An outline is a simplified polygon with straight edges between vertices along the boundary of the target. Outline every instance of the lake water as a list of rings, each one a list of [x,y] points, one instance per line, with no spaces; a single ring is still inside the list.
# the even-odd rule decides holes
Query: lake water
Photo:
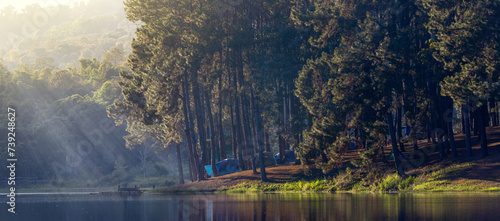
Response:
[[[249,194],[219,195],[154,195],[148,194],[140,196],[111,196],[84,194],[40,194],[16,195],[16,215],[8,213],[6,203],[0,203],[0,220],[19,220],[23,221],[42,220],[54,221],[59,220],[83,221],[94,220],[103,220],[107,221],[124,220],[136,221],[143,220],[191,220],[195,221],[214,220],[351,220],[455,220],[500,220],[500,193],[424,193],[402,194],[378,194],[366,193],[360,194],[341,193],[337,194]]]

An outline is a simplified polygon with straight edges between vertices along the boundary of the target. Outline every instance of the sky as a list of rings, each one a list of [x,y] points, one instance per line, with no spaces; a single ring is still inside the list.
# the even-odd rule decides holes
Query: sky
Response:
[[[1,0],[0,3],[0,9],[2,9],[6,6],[11,5],[15,7],[18,10],[22,9],[27,5],[38,3],[38,4],[43,6],[52,5],[56,5],[60,4],[65,5],[69,5],[71,6],[75,4],[73,3],[84,2],[88,2],[88,0]]]

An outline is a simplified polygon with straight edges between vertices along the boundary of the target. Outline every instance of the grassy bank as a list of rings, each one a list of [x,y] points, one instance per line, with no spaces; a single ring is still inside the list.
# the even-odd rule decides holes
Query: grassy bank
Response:
[[[339,191],[346,192],[477,192],[500,192],[500,185],[495,182],[491,182],[480,180],[458,180],[457,176],[466,172],[477,166],[475,163],[466,162],[449,165],[443,163],[420,170],[404,178],[394,174],[387,174],[382,176],[376,172],[364,174],[358,170],[352,170],[348,168],[343,172],[333,178],[328,178],[312,180],[301,180],[293,182],[279,183],[265,183],[259,182],[255,183],[244,183],[231,187],[221,188],[217,191],[224,192],[239,192],[241,193],[252,192],[335,192]]]
[[[405,168],[406,176],[402,177],[395,175],[394,161],[379,161],[371,163],[367,166],[358,162],[361,158],[359,152],[354,150],[347,153],[344,158],[344,167],[330,171],[326,176],[318,168],[306,175],[301,165],[288,164],[266,167],[268,182],[261,182],[260,174],[247,170],[197,182],[193,182],[155,190],[158,193],[184,193],[207,192],[304,192],[377,192],[500,192],[500,127],[488,128],[488,156],[482,156],[480,149],[480,143],[478,137],[473,137],[472,142],[473,156],[467,156],[465,148],[465,137],[462,133],[455,135],[458,155],[454,160],[449,156],[444,159],[441,158],[435,144],[423,140],[418,142],[419,150],[424,154],[424,162],[416,167]],[[413,150],[413,146],[406,144],[404,155],[409,156]],[[389,155],[390,148],[385,148],[385,156]]]
[[[303,193],[320,192],[324,193],[345,192],[500,192],[500,183],[496,181],[490,181],[483,179],[464,179],[462,176],[472,172],[480,166],[476,163],[472,162],[460,162],[456,163],[448,162],[443,162],[431,165],[410,172],[407,177],[401,177],[394,173],[383,173],[381,169],[366,169],[366,173],[363,168],[353,169],[347,168],[335,176],[312,179],[299,179],[294,181],[284,182],[267,182],[253,181],[240,183],[232,186],[226,186],[214,188],[187,188],[183,189],[173,188],[161,188],[154,191],[158,193],[197,193],[201,192],[238,193],[255,193],[284,192]]]

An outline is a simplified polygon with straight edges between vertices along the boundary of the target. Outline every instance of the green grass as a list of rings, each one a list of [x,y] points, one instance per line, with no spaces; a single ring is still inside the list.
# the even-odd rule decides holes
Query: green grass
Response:
[[[231,187],[225,187],[217,190],[221,192],[244,193],[273,192],[299,192],[303,193],[316,192],[334,192],[338,191],[347,192],[447,192],[500,192],[500,187],[483,185],[480,180],[469,181],[461,183],[451,183],[453,179],[473,168],[477,164],[466,162],[464,163],[456,163],[451,165],[441,164],[430,166],[412,174],[406,178],[401,177],[396,174],[382,174],[379,170],[378,172],[362,174],[359,170],[347,168],[334,177],[311,180],[300,180],[292,182],[282,183],[264,183],[260,182],[252,183],[244,183]]]
[[[384,178],[376,187],[375,189],[382,192],[393,191],[411,191],[415,182],[415,177],[411,176],[405,179],[404,179],[396,174],[392,174],[394,175],[389,175]]]
[[[475,166],[477,164],[466,162],[468,163],[455,164],[448,166],[438,170],[434,171],[430,174],[429,180],[438,180],[449,179],[455,177],[460,174],[465,172]]]
[[[325,180],[317,179],[319,180],[307,181],[303,180],[299,181],[283,183],[244,183],[237,185],[233,187],[222,188],[218,190],[222,192],[241,193],[264,192],[332,192],[333,188],[332,182]]]

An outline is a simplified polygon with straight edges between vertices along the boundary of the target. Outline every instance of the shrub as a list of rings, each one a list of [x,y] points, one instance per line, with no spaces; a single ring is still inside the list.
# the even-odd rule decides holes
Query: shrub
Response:
[[[411,176],[405,179],[401,178],[398,174],[393,174],[395,175],[390,175],[385,177],[382,181],[382,182],[377,185],[377,189],[380,191],[391,191],[402,190],[400,191],[406,190],[410,190],[415,182],[415,178]]]
[[[399,183],[398,188],[400,190],[410,190],[412,186],[415,182],[415,177],[411,176],[403,180]]]
[[[356,182],[356,174],[353,173],[355,172],[348,167],[347,167],[345,171],[345,173],[341,173],[334,179],[335,183],[335,185],[334,186],[337,191],[342,190],[349,190],[353,187]]]
[[[400,177],[396,174],[392,175],[386,176],[378,186],[378,190],[381,191],[390,191],[397,190],[400,180]]]

